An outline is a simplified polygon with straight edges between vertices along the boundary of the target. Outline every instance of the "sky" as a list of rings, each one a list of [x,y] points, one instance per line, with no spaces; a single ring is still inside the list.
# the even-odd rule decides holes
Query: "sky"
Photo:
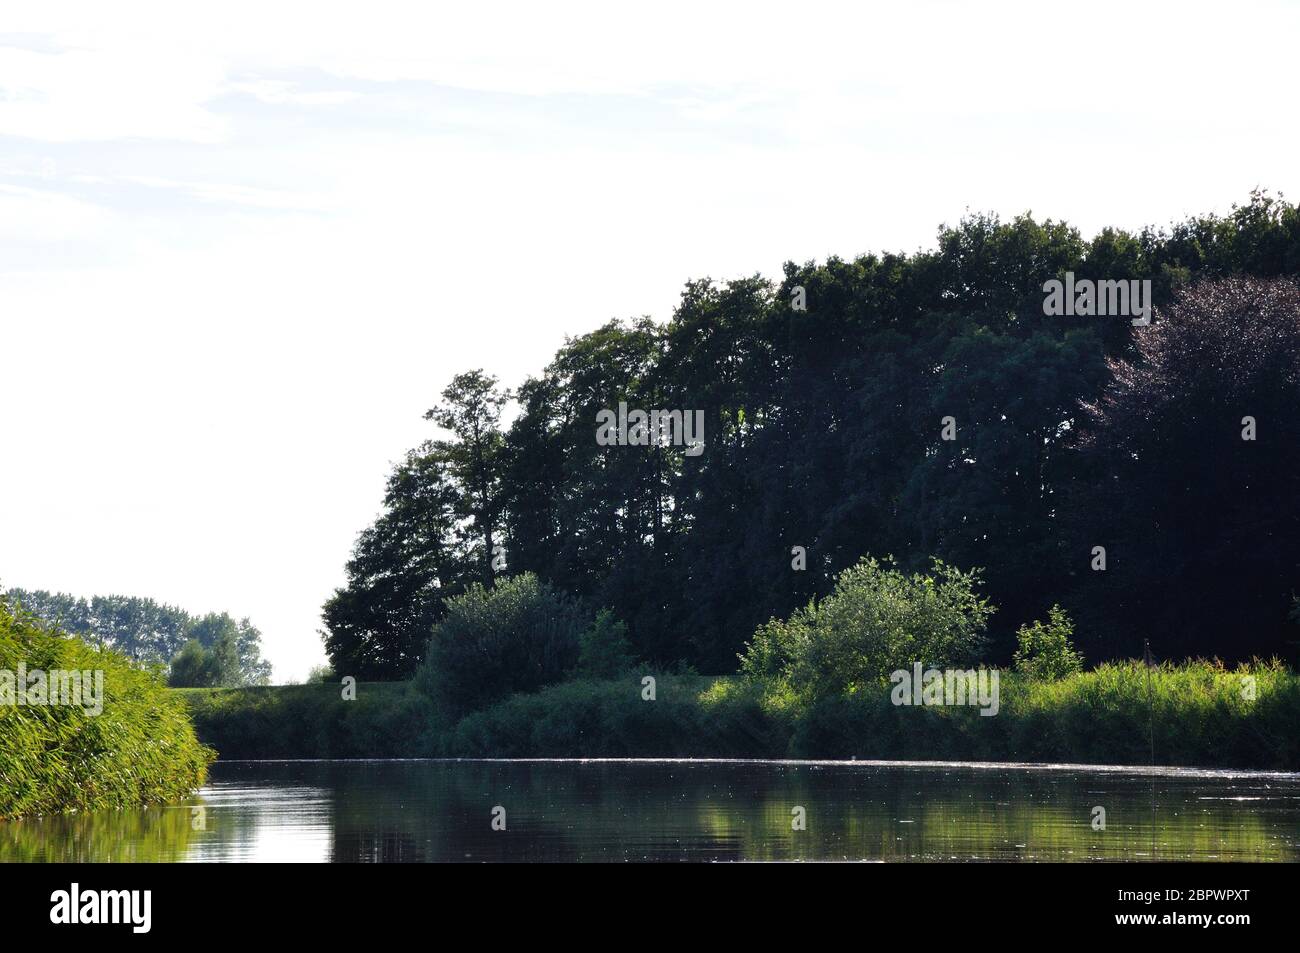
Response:
[[[1257,187],[1300,193],[1293,51],[1300,13],[1297,3],[958,3],[385,3],[71,3],[9,1],[0,15],[0,586],[150,597],[194,611],[252,617],[279,681],[299,679],[323,659],[318,620],[359,532],[378,514],[390,465],[433,432],[422,416],[455,373],[480,366],[511,387],[541,370],[564,340],[618,317],[668,319],[687,279],[779,275],[781,263],[931,247],[938,227],[973,211],[1067,220],[1089,236],[1105,225],[1134,228],[1230,208]]]

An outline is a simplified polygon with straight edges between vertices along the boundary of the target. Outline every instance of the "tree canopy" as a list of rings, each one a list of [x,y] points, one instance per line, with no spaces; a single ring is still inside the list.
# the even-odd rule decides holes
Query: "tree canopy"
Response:
[[[616,320],[566,342],[547,366],[513,391],[513,414],[502,416],[509,395],[481,370],[457,376],[427,418],[442,431],[407,456],[390,477],[383,513],[359,538],[344,585],[325,606],[326,645],[337,673],[394,679],[411,673],[448,599],[495,576],[528,572],[555,590],[613,610],[638,658],[726,673],[759,626],[829,594],[839,575],[868,555],[894,554],[899,573],[925,572],[935,558],[963,571],[981,569],[982,593],[999,610],[988,625],[991,658],[1011,659],[1018,628],[1058,604],[1076,623],[1075,641],[1089,660],[1134,655],[1146,634],[1172,655],[1293,656],[1297,631],[1288,614],[1299,583],[1296,405],[1300,369],[1294,277],[1300,273],[1300,208],[1258,192],[1226,216],[1209,215],[1135,233],[1107,228],[1089,240],[1064,222],[976,215],[939,230],[935,249],[785,265],[782,277],[688,281],[670,321]],[[1150,280],[1157,319],[1144,328],[1122,317],[1046,316],[1043,284],[1069,272],[1081,279]],[[668,442],[603,447],[595,438],[598,411],[628,407],[704,412],[704,452],[694,457]],[[1245,416],[1258,422],[1255,439],[1242,439]],[[1107,569],[1095,569],[1094,548],[1105,548]]]

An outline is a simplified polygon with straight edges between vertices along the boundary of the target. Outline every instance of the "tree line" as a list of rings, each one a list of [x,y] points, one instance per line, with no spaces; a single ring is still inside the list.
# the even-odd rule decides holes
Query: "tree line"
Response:
[[[977,215],[940,229],[934,250],[785,265],[780,278],[688,281],[670,321],[618,320],[568,341],[541,372],[510,391],[481,369],[457,375],[425,416],[438,431],[393,468],[379,518],[359,535],[345,583],[323,606],[324,640],[336,673],[381,679],[409,677],[449,599],[504,576],[530,572],[553,589],[614,614],[638,658],[728,673],[758,627],[828,594],[838,574],[865,557],[892,558],[901,571],[923,570],[936,558],[962,570],[981,569],[982,592],[996,609],[989,626],[991,658],[1010,660],[1018,627],[1060,605],[1077,622],[1076,644],[1090,662],[1140,654],[1144,637],[1164,656],[1295,656],[1300,555],[1300,298],[1300,207],[1256,192],[1225,216],[1206,215],[1135,233],[1107,227],[1089,241],[1065,222]],[[1150,327],[1133,327],[1126,318],[1044,314],[1044,284],[1070,271],[1081,280],[1150,280],[1156,316]],[[596,440],[597,416],[620,406],[704,411],[703,453],[678,445],[603,445]]]
[[[91,644],[111,647],[136,662],[168,666],[169,683],[177,687],[228,687],[269,684],[272,665],[261,656],[261,633],[248,618],[237,620],[227,613],[210,613],[197,617],[177,607],[146,598],[114,595],[85,598],[62,593],[14,588],[0,595],[35,617]]]

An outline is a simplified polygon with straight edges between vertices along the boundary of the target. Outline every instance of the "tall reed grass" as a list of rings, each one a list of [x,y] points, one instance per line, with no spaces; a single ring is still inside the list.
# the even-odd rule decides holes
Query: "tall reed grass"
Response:
[[[94,715],[83,705],[24,704],[0,703],[0,819],[65,811],[115,808],[171,801],[187,796],[204,782],[207,769],[216,753],[198,743],[182,699],[169,690],[157,672],[141,668],[116,651],[95,648],[42,623],[0,600],[0,670],[16,676],[21,663],[26,670],[103,672],[102,712]]]

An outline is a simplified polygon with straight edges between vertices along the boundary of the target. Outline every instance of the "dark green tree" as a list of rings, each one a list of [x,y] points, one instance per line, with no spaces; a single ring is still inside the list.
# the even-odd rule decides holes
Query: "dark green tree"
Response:
[[[443,444],[429,443],[408,455],[389,477],[382,516],[361,534],[346,567],[347,585],[336,591],[323,608],[325,648],[335,672],[361,679],[388,679],[409,676],[422,655],[432,625],[441,615],[444,597],[459,592],[478,572],[457,533],[462,493],[455,479],[455,468]]]
[[[953,565],[981,567],[988,600],[1001,609],[989,626],[991,660],[1010,660],[1018,626],[1061,602],[1078,622],[1077,640],[1091,660],[1129,653],[1136,620],[1167,627],[1172,654],[1196,651],[1238,657],[1293,649],[1273,626],[1300,570],[1288,545],[1259,523],[1259,513],[1278,512],[1285,527],[1295,499],[1286,477],[1261,471],[1215,474],[1193,449],[1199,432],[1219,434],[1209,398],[1154,402],[1174,416],[1195,411],[1195,424],[1140,450],[1150,481],[1134,473],[1128,437],[1111,444],[1105,434],[1142,433],[1143,405],[1131,396],[1097,416],[1106,394],[1155,366],[1164,381],[1195,374],[1229,388],[1222,368],[1200,366],[1218,348],[1254,383],[1246,401],[1275,416],[1294,399],[1286,362],[1274,359],[1262,376],[1224,340],[1158,355],[1147,346],[1168,332],[1133,328],[1125,318],[1045,315],[1043,282],[1057,278],[1149,280],[1160,320],[1176,320],[1176,297],[1197,280],[1300,274],[1300,209],[1260,192],[1226,216],[1209,215],[1135,233],[1106,228],[1088,241],[1066,223],[975,214],[939,231],[934,250],[785,265],[779,284],[759,277],[688,282],[670,321],[614,321],[566,342],[545,369],[518,388],[518,414],[503,434],[498,426],[506,392],[480,370],[457,377],[428,416],[448,433],[419,452],[436,461],[391,485],[385,515],[363,536],[349,568],[349,583],[326,608],[332,658],[390,678],[408,673],[447,598],[491,577],[492,546],[504,540],[511,573],[530,572],[559,591],[611,609],[638,658],[663,663],[685,660],[705,671],[728,671],[757,626],[828,594],[837,576],[869,552],[894,552],[902,572],[924,571],[934,555]],[[704,412],[705,442],[698,457],[671,446],[602,446],[595,441],[596,415],[624,402],[631,408]],[[1159,565],[1172,568],[1161,598],[1172,605],[1181,586],[1200,593],[1239,583],[1253,594],[1261,625],[1228,640],[1223,620],[1188,609],[1137,609],[1147,590],[1124,588]],[[1192,509],[1170,501],[1150,505],[1113,498],[1119,485],[1142,487],[1137,499],[1185,496],[1208,508],[1221,492],[1240,494],[1226,509],[1255,535],[1205,519],[1222,537],[1207,552],[1258,571],[1253,579],[1217,575],[1174,552],[1197,541],[1174,524],[1200,525]],[[1088,576],[1088,548],[1103,535],[1140,575]],[[1252,326],[1258,354],[1274,353],[1287,332]],[[1277,444],[1265,445],[1263,422],[1254,455],[1293,473]],[[424,524],[393,513],[438,512]],[[954,440],[943,439],[942,420],[955,421]]]
[[[1133,360],[1115,361],[1103,392],[1086,406],[1074,482],[1069,487],[1067,544],[1075,587],[1069,598],[1089,655],[1135,654],[1146,637],[1166,646],[1166,654],[1218,655],[1231,658],[1290,653],[1295,638],[1287,620],[1300,566],[1300,342],[1300,290],[1292,279],[1232,278],[1185,287],[1151,327],[1140,331]],[[1094,546],[1105,547],[1106,571],[1091,571]]]
[[[476,370],[456,375],[442,394],[443,402],[427,411],[424,417],[452,434],[455,439],[437,445],[450,466],[458,491],[458,515],[470,521],[471,548],[478,551],[483,583],[490,584],[494,576],[493,563],[500,510],[500,478],[503,438],[500,428],[500,415],[511,396],[509,391],[498,389],[496,378]]]

